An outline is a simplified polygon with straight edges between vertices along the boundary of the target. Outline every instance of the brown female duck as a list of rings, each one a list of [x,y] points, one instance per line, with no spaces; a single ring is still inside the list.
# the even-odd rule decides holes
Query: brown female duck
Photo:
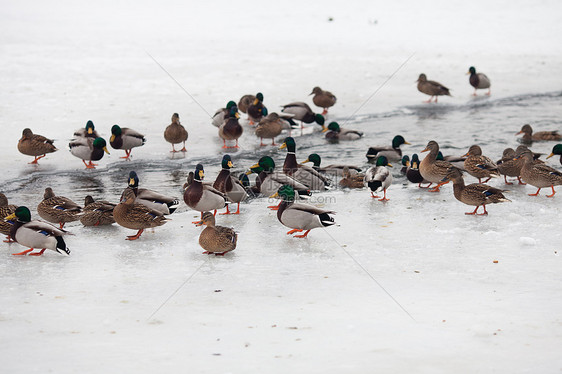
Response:
[[[208,254],[223,255],[235,249],[237,242],[237,233],[231,228],[215,225],[215,218],[213,214],[209,212],[204,212],[202,216],[201,225],[206,225],[206,228],[201,233],[199,237],[199,245],[206,251],[202,254]]]
[[[533,157],[533,153],[528,149],[523,151],[520,155],[515,158],[519,159],[523,159],[524,161],[520,176],[525,182],[538,188],[535,194],[527,194],[530,196],[537,196],[542,188],[552,187],[552,195],[547,195],[547,197],[553,197],[555,194],[554,186],[562,184],[562,173],[551,167],[550,167],[543,163],[535,163]]]
[[[464,168],[469,174],[478,179],[479,183],[482,183],[481,179],[487,178],[484,183],[488,182],[493,176],[499,176],[498,168],[496,164],[488,157],[482,155],[482,150],[480,146],[476,145],[472,145],[466,154],[461,157],[467,157],[464,161]]]
[[[313,103],[317,106],[323,109],[322,115],[326,115],[328,112],[328,108],[332,107],[336,103],[337,99],[335,95],[334,95],[329,91],[323,91],[320,87],[316,86],[309,95],[314,95],[312,99]]]
[[[112,203],[105,201],[95,201],[92,196],[88,195],[85,198],[85,202],[83,210],[83,214],[80,218],[80,222],[85,226],[92,226],[109,225],[115,223],[113,212],[114,209],[117,204]]]
[[[36,158],[29,164],[37,164],[39,159],[45,157],[47,153],[52,153],[58,150],[53,143],[54,141],[43,136],[34,133],[28,128],[23,130],[22,135],[18,143],[18,148],[19,152],[25,155],[33,156]]]
[[[276,145],[275,141],[275,137],[279,135],[282,131],[284,126],[283,121],[277,113],[273,112],[262,118],[259,122],[255,130],[255,135],[260,138],[260,146],[264,146],[267,145],[263,143],[263,138],[269,139],[273,140],[271,145]]]
[[[16,205],[10,205],[6,196],[2,193],[0,193],[0,233],[1,233],[7,236],[6,240],[3,242],[10,243],[14,242],[10,236],[10,231],[12,226],[14,222],[9,222],[4,220],[4,218],[14,213],[17,207]]]
[[[533,133],[533,128],[528,124],[524,124],[521,129],[516,135],[524,134],[520,141],[523,143],[531,143],[534,141],[557,141],[562,140],[562,135],[559,134],[557,130],[551,131],[541,131]]]
[[[523,165],[523,159],[515,160],[516,155],[516,151],[511,148],[506,148],[503,152],[501,159],[496,162],[498,171],[501,175],[504,175],[504,180],[506,185],[512,185],[513,183],[507,181],[507,176],[514,177],[518,178],[519,184],[525,184],[520,178],[520,172]]]
[[[430,99],[425,103],[430,103],[435,96],[435,103],[437,103],[438,96],[446,95],[451,96],[448,88],[435,81],[429,80],[428,81],[426,75],[422,73],[419,77],[417,81],[418,85],[417,84],[417,89],[421,92],[430,95]]]
[[[183,142],[183,148],[179,151],[183,152],[187,152],[186,151],[185,143],[188,138],[188,133],[186,129],[181,125],[178,113],[174,113],[172,117],[172,123],[167,126],[164,132],[164,137],[166,141],[172,144],[172,151],[173,153],[177,152],[174,147],[174,144],[178,144]]]
[[[439,147],[438,143],[432,140],[428,144],[422,152],[431,151],[420,163],[419,170],[422,177],[427,181],[431,183],[437,183],[437,186],[429,190],[432,192],[438,192],[441,186],[449,182],[447,181],[443,181],[449,170],[453,165],[449,162],[441,160],[437,160],[437,156],[439,152]]]
[[[56,196],[51,188],[49,187],[45,189],[44,196],[44,200],[40,202],[37,207],[37,211],[40,216],[47,221],[53,223],[58,223],[61,229],[64,227],[65,223],[79,220],[79,219],[82,214],[82,208],[70,199],[62,196]]]

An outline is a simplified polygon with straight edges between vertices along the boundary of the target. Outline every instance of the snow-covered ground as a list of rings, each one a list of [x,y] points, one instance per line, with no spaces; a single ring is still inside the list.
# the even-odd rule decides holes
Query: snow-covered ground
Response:
[[[303,240],[288,237],[264,198],[243,203],[241,216],[219,216],[218,224],[234,227],[239,234],[238,249],[224,257],[204,257],[197,241],[200,230],[190,223],[199,214],[182,205],[171,221],[131,243],[123,239],[132,232],[121,227],[89,228],[69,223],[70,258],[50,252],[39,258],[13,257],[21,246],[4,244],[0,273],[0,359],[4,372],[101,372],[288,373],[443,372],[553,373],[562,371],[561,346],[560,198],[528,197],[533,187],[513,185],[508,195],[512,202],[488,207],[488,217],[464,216],[471,209],[454,199],[450,185],[436,195],[408,184],[394,166],[395,181],[384,204],[370,198],[368,192],[334,190],[314,196],[319,205],[336,211],[337,226],[314,230]],[[312,101],[308,95],[315,85],[333,91],[339,99],[328,118],[365,132],[361,141],[329,145],[311,130],[297,137],[297,159],[304,160],[312,151],[321,154],[325,163],[348,162],[365,166],[368,145],[389,144],[393,136],[401,133],[412,145],[403,147],[405,154],[419,153],[432,138],[438,141],[446,154],[463,154],[476,142],[495,160],[506,146],[517,146],[515,134],[527,121],[537,130],[562,130],[562,53],[556,36],[562,34],[562,6],[557,2],[449,2],[282,2],[278,3],[149,1],[55,2],[3,2],[0,12],[0,118],[5,146],[0,148],[0,188],[14,204],[30,206],[33,216],[46,186],[81,203],[86,193],[117,202],[130,170],[137,170],[143,186],[180,197],[186,174],[199,162],[205,163],[207,180],[215,178],[224,151],[208,116],[231,100],[262,91],[270,112],[291,101]],[[106,140],[114,123],[131,127],[147,135],[145,147],[133,149],[133,162],[119,161],[122,151],[111,150],[96,170],[83,170],[83,164],[66,150],[69,138],[91,118]],[[286,151],[260,145],[247,125],[238,151],[232,154],[237,171],[243,171],[267,153],[281,166]],[[54,139],[59,151],[44,158],[36,168],[15,147],[24,127]],[[162,133],[176,111],[189,132],[186,158],[172,159]],[[453,95],[428,106],[420,103],[427,98],[416,90],[415,81],[421,73],[450,87]],[[465,73],[472,64],[492,79],[492,96],[474,98]],[[553,143],[533,144],[534,151],[549,153]],[[501,179],[489,183],[504,188]],[[557,158],[548,164],[560,168]]]

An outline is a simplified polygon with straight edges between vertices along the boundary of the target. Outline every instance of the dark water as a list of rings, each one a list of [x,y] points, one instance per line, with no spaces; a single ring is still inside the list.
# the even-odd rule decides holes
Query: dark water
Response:
[[[392,137],[400,133],[412,144],[401,147],[405,154],[419,153],[431,139],[436,140],[445,154],[463,155],[471,144],[479,144],[483,149],[484,153],[493,159],[499,159],[504,148],[518,146],[518,139],[515,135],[524,123],[531,123],[535,131],[548,130],[562,130],[562,91],[546,93],[499,98],[480,96],[458,105],[442,103],[436,104],[423,104],[401,107],[391,111],[345,118],[332,118],[343,126],[363,131],[366,135],[360,140],[329,145],[321,134],[312,125],[301,134],[300,130],[292,130],[297,144],[297,160],[302,161],[311,153],[318,153],[323,158],[323,164],[344,163],[367,166],[365,154],[370,145],[390,145]],[[141,186],[174,196],[181,197],[183,184],[189,171],[193,170],[197,163],[204,163],[207,180],[213,180],[220,169],[221,156],[227,152],[232,156],[235,166],[234,173],[239,174],[255,163],[262,155],[269,155],[275,160],[277,167],[281,167],[287,150],[279,150],[277,146],[259,147],[259,139],[254,136],[251,128],[245,124],[245,133],[239,143],[244,147],[239,150],[222,150],[218,139],[210,139],[209,145],[200,145],[185,155],[175,155],[176,159],[159,154],[151,158],[127,162],[121,160],[109,163],[107,167],[94,170],[79,170],[74,163],[70,167],[50,168],[46,166],[34,167],[25,165],[17,177],[5,180],[0,185],[0,191],[6,193],[12,203],[27,205],[33,210],[41,200],[45,187],[52,187],[56,194],[66,196],[81,204],[88,193],[98,199],[117,201],[126,184],[129,171],[134,169],[139,175]],[[537,152],[550,153],[553,142],[533,144],[532,149]],[[560,167],[556,158],[550,165]],[[394,173],[398,174],[400,167],[394,167]],[[276,141],[280,143],[285,136],[280,136]],[[184,204],[182,210],[188,209]]]

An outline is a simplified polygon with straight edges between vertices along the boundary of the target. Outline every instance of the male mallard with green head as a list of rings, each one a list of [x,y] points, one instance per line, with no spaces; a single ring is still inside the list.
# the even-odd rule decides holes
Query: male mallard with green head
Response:
[[[110,138],[110,144],[113,149],[120,150],[124,150],[127,154],[121,158],[128,160],[130,160],[130,155],[133,147],[139,147],[144,145],[146,139],[143,135],[136,131],[132,129],[128,128],[122,128],[118,125],[114,125],[111,129],[112,134]]]
[[[277,219],[284,225],[292,229],[286,233],[289,235],[306,230],[304,234],[300,235],[295,235],[296,238],[305,238],[312,229],[317,228],[330,226],[335,224],[334,220],[329,214],[335,214],[335,211],[326,210],[307,204],[299,203],[295,203],[295,192],[292,186],[287,185],[283,185],[273,197],[281,197],[282,201],[277,212]]]
[[[246,200],[248,196],[244,187],[239,180],[231,175],[230,169],[234,166],[230,155],[224,155],[221,163],[222,169],[217,176],[213,186],[216,189],[226,195],[229,201],[237,204],[237,211],[231,214],[240,214],[240,202]],[[226,212],[220,214],[230,214],[228,203],[226,206]]]
[[[357,131],[358,130],[347,129],[341,128],[337,122],[331,122],[328,126],[328,130],[325,135],[326,140],[330,142],[336,142],[340,140],[358,140],[363,136],[363,132]]]
[[[201,224],[206,226],[199,236],[199,245],[206,251],[202,254],[208,254],[223,255],[235,249],[237,242],[237,233],[231,228],[215,225],[215,216],[210,212],[204,212],[202,216]]]
[[[461,170],[455,167],[451,167],[448,172],[443,181],[447,181],[452,180],[453,184],[453,192],[456,199],[462,203],[476,207],[474,211],[464,213],[467,215],[476,215],[479,208],[481,205],[484,211],[480,215],[487,215],[486,205],[488,204],[506,202],[511,202],[503,194],[505,191],[480,183],[476,183],[465,185]]]
[[[49,187],[45,189],[43,202],[42,200],[37,207],[38,214],[44,219],[52,223],[58,223],[61,229],[64,227],[65,223],[79,220],[79,219],[82,214],[82,208],[70,199],[62,196],[56,196],[51,188]]]
[[[385,146],[377,146],[369,147],[368,151],[366,156],[369,162],[375,162],[379,156],[385,156],[389,162],[401,161],[402,155],[402,151],[400,146],[404,144],[410,145],[410,143],[405,140],[403,136],[397,135],[393,138],[391,147]]]
[[[6,196],[2,193],[0,193],[0,232],[8,237],[3,242],[9,243],[13,242],[13,241],[10,235],[10,231],[12,226],[14,222],[10,221],[10,222],[6,221],[4,218],[14,213],[17,207],[16,205],[10,205]]]
[[[106,145],[106,141],[102,138],[83,137],[79,137],[69,142],[69,147],[71,154],[78,158],[82,160],[87,169],[94,169],[97,164],[95,164],[91,161],[98,161],[102,159],[105,153],[109,154]],[[87,159],[89,162],[85,163]]]
[[[139,179],[137,173],[134,171],[130,171],[128,178],[128,185],[126,189],[132,189],[135,194],[136,198],[135,202],[142,204],[149,208],[160,212],[165,215],[171,214],[176,210],[180,203],[178,199],[174,197],[168,196],[152,190],[144,188],[139,188]]]
[[[70,251],[62,237],[67,231],[55,227],[47,223],[35,220],[31,220],[31,214],[28,208],[24,206],[20,206],[9,216],[4,219],[14,221],[10,231],[10,236],[18,243],[30,249],[17,253],[12,255],[20,255],[41,256],[48,248],[61,254],[70,255]],[[36,248],[41,248],[40,252],[30,253]]]
[[[239,137],[243,134],[243,129],[239,122],[240,115],[239,115],[237,105],[231,105],[227,116],[223,124],[219,128],[219,136],[223,141],[223,148],[239,148],[238,141]],[[226,140],[230,141],[235,140],[237,144],[233,147],[231,147],[226,145]]]
[[[45,137],[41,135],[35,134],[28,128],[27,128],[22,131],[22,136],[18,142],[18,148],[19,152],[25,155],[33,156],[36,158],[29,164],[37,164],[39,159],[45,157],[47,153],[52,153],[58,150],[53,143],[54,141]]]
[[[388,187],[392,184],[393,179],[392,175],[386,166],[392,167],[385,156],[381,156],[377,158],[376,165],[370,168],[366,171],[364,181],[366,185],[370,188],[371,192],[371,197],[378,198],[379,196],[373,194],[377,192],[383,191],[384,195],[379,201],[386,201],[390,200],[386,196],[386,191]]]
[[[96,130],[95,129],[94,123],[90,120],[88,120],[86,126],[75,131],[73,135],[75,136],[73,137],[90,137],[94,139],[100,137]]]
[[[186,152],[185,142],[188,138],[188,133],[184,126],[180,124],[179,113],[174,113],[171,118],[172,122],[171,124],[167,126],[164,132],[164,137],[167,142],[171,143],[172,147],[172,152]],[[178,144],[183,142],[183,147],[180,151],[176,151],[173,144]]]
[[[487,95],[489,96],[491,93],[491,83],[488,77],[483,73],[477,73],[475,68],[471,65],[467,74],[470,74],[469,80],[470,86],[474,87],[474,91],[473,96],[477,96],[476,92],[478,88],[479,89],[488,89]]]
[[[300,163],[303,164],[311,162],[313,163],[312,168],[320,173],[330,176],[336,176],[341,177],[343,174],[343,169],[347,167],[349,172],[353,175],[361,171],[360,167],[352,165],[336,164],[332,164],[325,166],[321,166],[322,159],[320,155],[314,153],[309,155],[307,159]]]
[[[324,190],[329,183],[328,179],[317,171],[310,167],[305,165],[299,164],[296,159],[296,143],[293,137],[287,137],[279,149],[287,148],[287,154],[283,166],[283,172],[305,185],[312,190]]]
[[[264,97],[260,91],[256,96],[253,102],[248,106],[247,111],[248,117],[251,125],[255,125],[254,124],[259,122],[263,117],[268,115],[268,111],[266,107],[265,107],[263,103]]]
[[[551,153],[547,156],[547,159],[552,157],[556,155],[560,155],[560,159],[559,160],[560,164],[562,164],[562,144],[558,144],[554,146]]]
[[[203,182],[204,176],[204,169],[202,164],[197,164],[195,169],[193,181],[185,189],[183,197],[185,202],[190,208],[201,212],[201,218],[204,211],[213,211],[216,213],[216,209],[221,209],[226,206],[227,200],[226,195],[216,189],[210,185]],[[201,221],[197,221],[193,223],[198,223]]]
[[[321,126],[323,132],[328,131],[324,126],[325,120],[324,116],[313,112],[309,105],[303,102],[294,102],[282,106],[283,108],[281,111],[284,113],[292,114],[294,120],[298,120],[301,121],[301,128],[303,128],[303,123],[315,123]]]
[[[273,140],[271,145],[276,145],[275,141],[275,137],[279,135],[282,131],[284,127],[284,122],[277,113],[273,112],[262,118],[259,122],[255,130],[255,135],[260,138],[260,146],[268,145],[263,143],[263,138],[269,139]]]

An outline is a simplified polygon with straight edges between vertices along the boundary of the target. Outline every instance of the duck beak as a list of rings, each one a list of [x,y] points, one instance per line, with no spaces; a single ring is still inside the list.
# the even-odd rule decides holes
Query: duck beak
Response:
[[[88,134],[92,134],[93,132],[92,128],[88,128],[87,131]]]
[[[328,131],[328,128],[323,125],[322,127],[322,131],[320,132],[324,133]]]
[[[546,157],[546,159],[550,158],[556,155],[553,153],[550,154],[550,155]]]
[[[201,169],[199,172],[199,176],[201,180],[202,179],[204,178],[204,173]]]
[[[409,167],[410,166],[410,162],[408,161],[406,161],[406,167]]]
[[[284,143],[278,148],[281,149],[285,149],[287,147],[286,143]]]
[[[228,166],[231,168],[234,166],[232,162],[230,161],[228,161]]]
[[[416,169],[417,167],[418,169],[418,163],[417,162],[413,162],[412,164],[412,168]]]
[[[466,74],[466,75],[470,75],[471,74],[469,70]]]
[[[524,132],[520,131],[519,132],[514,135],[517,135],[521,134]]]
[[[260,101],[256,98],[253,103],[253,105],[257,105],[259,102]]]
[[[110,144],[112,141],[113,143],[115,139],[115,135],[113,133],[110,138]]]
[[[240,114],[237,112],[236,111],[235,116],[238,120],[240,118]]]
[[[103,149],[107,154],[110,154],[109,151],[108,151],[106,146],[104,146]]]
[[[301,162],[301,164],[304,164],[309,162],[311,161],[307,158],[305,161]]]
[[[386,165],[389,167],[393,167],[393,165],[389,163]]]
[[[406,141],[404,141],[404,144],[410,145],[412,144]]]
[[[275,193],[274,194],[269,197],[271,198],[278,198],[279,197],[279,193],[277,192]]]
[[[429,151],[430,149],[426,147],[425,149],[421,151],[422,153],[425,152]]]
[[[469,152],[467,152],[467,153],[461,156],[461,157],[465,158],[463,157],[468,157],[469,156]]]

